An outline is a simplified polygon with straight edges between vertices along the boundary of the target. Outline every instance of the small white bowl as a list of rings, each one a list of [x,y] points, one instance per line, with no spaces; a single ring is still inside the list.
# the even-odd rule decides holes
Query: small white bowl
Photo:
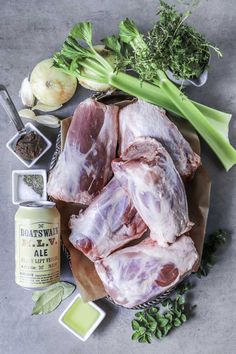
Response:
[[[65,323],[65,319],[64,321],[63,319],[68,311],[73,305],[77,300],[79,297],[82,301],[81,295],[79,294],[78,294],[67,307],[63,312],[59,318],[58,320],[60,324],[68,330],[78,338],[83,341],[86,341],[95,330],[104,318],[106,314],[105,313],[102,309],[97,306],[97,305],[90,301],[91,302],[86,303],[86,305],[88,305],[95,309],[99,314],[98,318],[96,320],[84,336],[82,336],[74,329]]]
[[[18,204],[22,202],[30,200],[33,201],[46,201],[47,199],[46,185],[47,183],[47,175],[46,170],[40,169],[36,169],[32,170],[13,170],[12,173],[12,200],[13,204]],[[43,192],[42,196],[39,196],[39,199],[34,199],[32,195],[30,198],[26,196],[25,199],[20,199],[19,194],[19,184],[21,176],[25,176],[23,175],[39,175],[43,177]]]
[[[46,145],[44,149],[39,156],[37,156],[34,160],[30,161],[27,161],[18,156],[14,150],[14,146],[19,137],[19,133],[18,133],[11,138],[7,143],[6,146],[22,163],[29,168],[33,166],[49,149],[52,145],[52,143],[31,123],[27,123],[25,126],[27,132],[34,131],[38,133],[43,139]]]

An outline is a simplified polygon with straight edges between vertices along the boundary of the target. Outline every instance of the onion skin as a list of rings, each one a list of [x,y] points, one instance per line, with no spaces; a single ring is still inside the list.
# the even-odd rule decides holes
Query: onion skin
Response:
[[[30,81],[33,93],[40,102],[46,105],[51,106],[59,106],[64,103],[70,100],[74,94],[77,86],[77,79],[74,77],[61,71],[53,66],[53,59],[51,58],[42,61],[36,65],[31,74]]]

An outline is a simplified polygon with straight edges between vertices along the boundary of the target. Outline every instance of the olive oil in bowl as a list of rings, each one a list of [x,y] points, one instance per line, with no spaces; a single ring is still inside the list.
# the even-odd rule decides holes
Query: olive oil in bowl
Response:
[[[59,322],[72,333],[76,336],[83,341],[86,341],[89,337],[94,331],[103,319],[105,316],[105,312],[92,302],[84,303],[80,295],[77,295],[62,314],[59,319]]]

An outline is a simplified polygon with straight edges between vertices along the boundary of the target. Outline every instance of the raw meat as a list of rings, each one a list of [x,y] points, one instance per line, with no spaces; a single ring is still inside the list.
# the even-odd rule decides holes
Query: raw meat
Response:
[[[125,248],[112,254],[108,257],[99,261],[95,262],[96,270],[104,285],[106,291],[113,299],[118,304],[130,308],[145,302],[162,293],[173,286],[187,274],[190,273],[198,257],[194,244],[190,237],[182,236],[173,244],[165,248],[159,246],[156,242],[149,238],[134,246]]]
[[[135,207],[149,228],[151,238],[155,239],[159,244],[164,245],[167,243],[173,243],[177,237],[185,233],[190,230],[193,224],[189,221],[187,200],[184,186],[181,178],[170,156],[163,146],[153,138],[138,138],[128,149],[123,152],[123,159],[117,159],[112,161],[112,166],[115,176],[120,182],[124,189],[128,192]]]
[[[70,226],[72,230],[70,237],[70,240],[74,246],[82,252],[93,261],[104,257],[108,255],[113,251],[130,241],[141,237],[147,229],[147,227],[135,209],[128,195],[123,189],[115,178],[113,178],[97,197],[92,202],[88,208],[81,214],[77,217],[73,216],[70,221]]]
[[[114,106],[108,106],[89,98],[81,103],[76,109],[66,138],[65,147],[59,158],[58,162],[50,175],[48,186],[48,194],[56,199],[68,202],[76,202],[85,204],[89,204],[94,196],[98,194],[112,176],[111,163],[116,154],[118,135],[118,108]]]
[[[178,171],[183,178],[192,177],[195,171],[200,164],[200,158],[192,149],[188,142],[184,138],[174,123],[170,121],[166,115],[164,110],[158,107],[145,102],[141,100],[137,100],[137,101],[121,109],[119,115],[120,146],[121,155],[129,145],[138,137],[142,136],[155,138],[164,146],[171,156]]]

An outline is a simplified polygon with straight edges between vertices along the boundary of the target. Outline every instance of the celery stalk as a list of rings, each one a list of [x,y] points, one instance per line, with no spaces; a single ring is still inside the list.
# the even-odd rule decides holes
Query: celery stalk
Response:
[[[193,126],[208,144],[212,149],[218,157],[227,171],[236,163],[236,151],[220,133],[213,127],[195,105],[182,93],[179,90],[171,81],[166,78],[165,74],[159,70],[158,75],[160,79],[159,84],[164,93],[168,96],[185,117]]]
[[[113,86],[127,93],[137,97],[144,100],[148,102],[159,106],[183,118],[185,118],[184,114],[178,108],[168,95],[164,94],[161,88],[155,85],[144,82],[140,83],[140,80],[135,77],[129,75],[122,72],[119,72],[110,76],[109,83]],[[211,108],[203,105],[197,102],[191,101],[200,112],[204,115],[208,122],[212,127],[212,129],[217,129],[219,133],[223,135],[228,142],[228,128],[231,117],[231,115]]]

